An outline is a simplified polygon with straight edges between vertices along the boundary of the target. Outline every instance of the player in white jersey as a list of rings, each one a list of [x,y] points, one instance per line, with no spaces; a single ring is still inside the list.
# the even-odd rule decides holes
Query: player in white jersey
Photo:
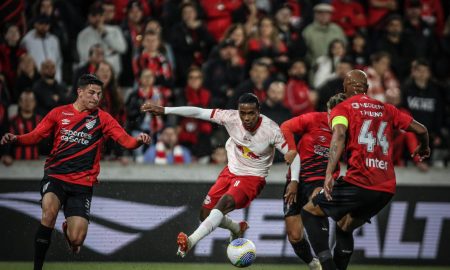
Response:
[[[238,110],[205,109],[194,107],[162,107],[147,103],[142,106],[141,110],[152,113],[156,115],[171,114],[211,121],[225,126],[230,136],[226,144],[228,164],[219,175],[217,181],[211,188],[203,203],[200,215],[202,222],[197,229],[189,237],[181,231],[177,238],[178,254],[182,257],[200,240],[219,227],[225,228],[231,231],[232,238],[241,237],[249,225],[245,221],[239,222],[233,221],[227,214],[235,209],[247,208],[252,200],[256,198],[265,185],[265,177],[267,176],[274,157],[275,148],[286,155],[286,160],[289,156],[296,155],[290,167],[293,171],[294,181],[298,181],[300,166],[300,160],[296,151],[288,152],[287,144],[277,124],[259,113],[259,101],[255,95],[246,93],[241,96],[238,103]],[[296,200],[296,191],[284,194],[289,202]]]

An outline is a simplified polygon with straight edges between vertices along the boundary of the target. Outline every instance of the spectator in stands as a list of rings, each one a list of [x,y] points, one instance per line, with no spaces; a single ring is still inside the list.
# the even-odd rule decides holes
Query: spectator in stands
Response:
[[[211,141],[210,139],[212,131],[212,126],[210,122],[191,118],[183,118],[179,124],[179,130],[178,137],[179,143],[188,148],[195,157],[199,158],[210,155],[212,150]],[[203,87],[203,77],[201,69],[197,67],[192,67],[188,72],[187,85],[184,91],[184,98],[187,106],[193,106],[203,108],[210,108],[211,99],[211,95],[209,90]]]
[[[34,60],[38,68],[42,63],[47,60],[51,60],[55,63],[56,67],[56,73],[55,77],[58,82],[61,82],[62,78],[62,67],[63,59],[61,53],[60,45],[58,39],[53,34],[49,33],[51,19],[47,16],[43,15],[39,15],[34,21],[34,29],[28,32],[21,41],[21,45],[26,49],[28,53]]]
[[[363,70],[367,68],[370,64],[369,59],[369,48],[366,35],[360,32],[356,32],[349,46],[347,54],[352,60],[354,65],[354,68],[357,69]]]
[[[184,85],[186,81],[187,72],[192,65],[201,66],[206,60],[209,54],[209,52],[215,41],[201,21],[198,17],[196,6],[193,3],[189,2],[184,4],[180,7],[182,18],[181,22],[174,26],[171,32],[170,40],[174,50],[176,61],[177,59],[176,75],[178,81],[177,85]]]
[[[255,37],[248,40],[247,49],[247,61],[248,67],[257,59],[264,57],[270,58],[275,65],[281,68],[285,67],[288,62],[287,52],[287,48],[283,41],[281,40],[275,25],[274,21],[269,17],[264,17],[259,21],[257,34]]]
[[[11,119],[10,123],[9,132],[14,133],[12,134],[22,135],[32,131],[37,125],[41,121],[42,117],[35,113],[36,104],[36,100],[33,91],[25,91],[21,93],[18,104],[19,105],[18,114]],[[14,160],[34,160],[39,159],[39,149],[38,145],[23,146],[13,145],[9,145],[7,151],[1,158],[3,163],[7,166],[12,165]]]
[[[311,63],[315,63],[318,57],[326,54],[328,50],[330,44],[333,40],[337,39],[341,40],[346,41],[345,35],[341,28],[336,24],[331,22],[331,18],[333,11],[333,7],[328,4],[323,3],[315,6],[314,9],[314,19],[313,23],[309,25],[304,29],[303,34],[308,50],[307,55],[307,60]]]
[[[154,19],[148,19],[145,25],[144,33],[149,31],[153,31],[160,35],[162,44],[161,43],[160,49],[161,51],[167,59],[170,64],[172,68],[172,70],[176,69],[176,63],[174,54],[171,43],[165,42],[163,37],[167,37],[169,35],[165,32],[170,29],[165,29],[167,30],[163,31],[162,27],[158,20]]]
[[[352,0],[332,0],[331,3],[334,9],[332,21],[339,25],[342,29],[347,37],[353,37],[356,32],[366,28],[367,24],[367,20],[364,8],[358,1]]]
[[[103,60],[98,63],[96,67],[95,74],[103,83],[103,93],[102,98],[100,102],[100,108],[108,113],[116,119],[121,126],[124,126],[125,122],[125,111],[123,99],[122,94],[119,89],[112,65],[107,62]],[[123,164],[127,164],[130,161],[124,156],[124,152],[122,147],[112,139],[105,140],[103,147],[103,159],[113,159],[118,158]]]
[[[45,60],[41,65],[41,78],[34,84],[32,89],[35,95],[37,102],[37,107],[36,109],[37,113],[44,117],[49,111],[58,106],[64,105],[74,101],[74,97],[71,95],[71,91],[68,91],[66,86],[62,83],[58,83],[55,77],[56,69],[55,63],[51,60]]]
[[[200,0],[199,2],[205,13],[206,18],[206,22],[207,28],[210,34],[214,37],[216,41],[220,41],[225,31],[232,23],[232,12],[241,6],[242,2],[241,0]]]
[[[345,43],[341,40],[336,39],[331,42],[329,46],[328,53],[325,55],[319,57],[316,61],[313,68],[315,71],[313,78],[313,87],[316,88],[326,81],[328,78],[334,74],[337,65],[340,61],[346,54],[346,50]]]
[[[239,57],[242,64],[245,64],[245,61],[247,61],[246,57],[247,49],[247,34],[243,25],[239,23],[230,26],[227,30],[224,35],[224,39],[222,40],[230,40],[234,41],[235,46],[236,46]]]
[[[155,85],[160,85],[166,87],[172,87],[173,83],[173,78],[172,69],[170,64],[160,49],[161,43],[161,36],[157,33],[153,31],[148,31],[144,33],[142,44],[142,52],[134,60],[134,72],[137,77],[143,69],[150,69],[153,73],[155,77]]]
[[[262,103],[260,111],[264,115],[268,117],[279,125],[281,125],[285,121],[291,118],[292,116],[288,108],[283,105],[285,99],[286,89],[286,84],[282,82],[276,81],[271,83],[267,91],[267,96],[266,100]]]
[[[144,162],[159,165],[174,165],[189,164],[192,160],[190,151],[186,148],[178,144],[178,140],[177,135],[175,128],[169,126],[164,128],[160,135],[157,143],[149,148],[145,153],[144,158]]]
[[[270,73],[269,69],[269,65],[260,60],[255,60],[252,65],[250,71],[250,78],[241,83],[236,89],[230,99],[228,103],[227,108],[237,108],[238,99],[242,94],[247,93],[252,93],[256,95],[262,104],[265,100],[267,95],[266,91],[269,81],[269,77]]]
[[[244,69],[235,45],[234,41],[228,39],[223,41],[219,45],[218,54],[216,57],[212,57],[203,65],[205,82],[204,83],[205,87],[211,91],[212,96],[211,107],[225,108],[229,98],[233,95],[235,87],[244,79]]]
[[[431,60],[433,56],[437,55],[437,41],[436,32],[434,28],[426,23],[421,17],[421,4],[420,0],[410,0],[407,6],[405,11],[404,32],[407,37],[407,40],[414,41],[412,45],[415,49],[415,54],[417,57],[424,58],[426,57]]]
[[[8,132],[9,125],[8,112],[8,108],[11,102],[11,100],[5,83],[1,75],[0,78],[0,134],[4,134]],[[0,146],[0,155],[3,155],[7,150],[4,146]]]
[[[15,103],[17,101],[21,93],[26,89],[31,89],[36,82],[40,79],[40,75],[37,69],[34,59],[28,54],[24,54],[19,58],[19,62],[17,74],[17,78],[15,88],[13,92],[12,99]]]
[[[103,0],[101,4],[101,6],[104,12],[104,20],[105,24],[112,25],[116,25],[120,23],[120,22],[115,19],[116,7],[114,4],[113,0]]]
[[[287,83],[284,104],[290,111],[293,116],[297,116],[306,113],[314,111],[314,106],[312,100],[312,93],[310,92],[310,88],[307,81],[307,66],[304,60],[299,59],[292,62],[291,66],[288,72],[289,77]]]
[[[304,40],[299,31],[298,24],[294,24],[293,15],[293,10],[292,5],[285,3],[276,10],[275,15],[276,26],[282,41],[287,47],[287,54],[291,59],[296,58],[305,57],[307,48]]]
[[[216,147],[211,155],[210,163],[212,164],[221,165],[227,164],[227,153],[225,147]]]
[[[370,0],[369,2],[368,19],[368,26],[377,30],[379,30],[382,21],[390,14],[398,10],[398,5],[397,0]]]
[[[99,6],[94,4],[90,7],[88,15],[88,21],[89,25],[78,34],[77,41],[77,49],[80,60],[80,64],[83,64],[88,61],[90,47],[95,44],[101,44],[104,50],[105,58],[114,68],[115,73],[119,76],[122,69],[120,55],[125,53],[127,46],[121,30],[118,26],[108,25],[104,24],[104,14],[103,9]]]
[[[77,89],[77,83],[79,78],[84,74],[93,74],[95,71],[97,67],[100,62],[104,61],[104,52],[103,47],[99,44],[93,44],[89,49],[89,57],[88,62],[87,62],[75,70],[73,77],[72,90],[73,93],[75,93]]]
[[[404,35],[403,28],[403,23],[402,18],[398,15],[392,15],[387,18],[384,35],[380,38],[376,44],[376,51],[384,51],[390,54],[391,60],[391,65],[392,69],[396,76],[401,81],[406,78],[409,72],[409,68],[412,61],[415,57],[416,50],[415,47],[415,41],[409,40],[408,36]]]
[[[371,55],[371,65],[365,71],[367,75],[369,87],[367,93],[370,96],[380,101],[385,102],[386,98],[385,96],[387,91],[393,91],[400,88],[400,84],[396,77],[393,73],[390,68],[390,63],[391,59],[389,54],[385,52],[379,52]]]
[[[445,22],[445,17],[444,10],[442,6],[442,3],[447,1],[435,0],[420,0],[421,12],[421,16],[424,21],[431,27],[433,27],[436,32],[440,37],[443,31]],[[414,5],[415,0],[405,0],[405,6],[407,9],[410,5]]]
[[[245,30],[249,35],[255,33],[259,19],[264,16],[264,12],[258,9],[256,4],[256,0],[244,0],[241,6],[232,12],[232,19],[234,23],[238,23],[243,25]]]
[[[344,57],[337,66],[336,69],[335,75],[331,77],[326,81],[316,90],[317,94],[317,102],[316,107],[317,111],[323,112],[327,112],[327,103],[330,98],[334,95],[343,91],[343,84],[345,75],[353,69],[353,65],[351,59]]]
[[[21,34],[18,26],[11,24],[5,25],[2,33],[3,35],[3,41],[0,42],[0,51],[2,52],[0,55],[0,73],[4,75],[6,84],[11,94],[11,93],[15,86],[17,75],[19,60],[22,55],[26,53],[24,49],[19,46],[19,43],[21,38]]]
[[[134,134],[138,134],[142,132],[149,133],[154,135],[162,129],[164,125],[163,119],[159,116],[154,116],[149,113],[144,114],[140,112],[140,107],[146,102],[151,102],[163,106],[167,105],[167,98],[170,94],[170,90],[154,85],[155,77],[153,71],[149,69],[145,69],[140,72],[139,87],[135,91],[131,93],[127,100],[126,107],[127,117],[126,126],[129,133]],[[142,162],[144,149],[141,147],[134,150],[133,154],[137,162]]]
[[[112,0],[113,3],[115,7],[115,21],[119,21],[117,22],[123,21],[126,16],[127,10],[127,5],[128,5],[130,1],[135,1],[133,0]],[[144,17],[148,17],[152,15],[152,11],[149,0],[137,0],[139,1],[141,6],[142,6],[143,14]]]
[[[413,62],[411,70],[411,77],[403,83],[401,89],[403,106],[411,112],[412,116],[426,126],[430,135],[430,148],[438,147],[442,145],[442,138],[441,129],[443,125],[444,107],[444,97],[440,86],[432,80],[430,66],[426,60],[418,59]]]
[[[143,11],[142,6],[139,0],[133,0],[128,3],[126,17],[122,23],[121,26],[122,33],[126,41],[127,45],[126,51],[121,55],[121,61],[123,70],[120,76],[120,82],[122,86],[132,87],[134,83],[133,64],[134,56],[138,55],[140,51],[144,30]]]
[[[439,40],[441,57],[435,59],[437,63],[436,64],[436,77],[448,81],[445,83],[450,83],[450,15],[447,19],[444,30],[443,35]]]

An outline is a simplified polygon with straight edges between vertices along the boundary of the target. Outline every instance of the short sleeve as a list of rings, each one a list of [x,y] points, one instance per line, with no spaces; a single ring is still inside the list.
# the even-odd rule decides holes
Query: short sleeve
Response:
[[[413,119],[410,115],[406,113],[401,111],[395,107],[389,104],[386,104],[386,107],[389,111],[392,116],[392,122],[395,129],[397,129],[406,130],[409,126],[413,120]]]
[[[227,123],[236,119],[238,112],[235,110],[229,110],[213,109],[211,113],[210,119],[211,121],[221,125],[225,125]]]
[[[282,151],[282,150],[287,144],[287,143],[279,127],[275,124],[273,125],[274,135],[272,144],[279,150]]]

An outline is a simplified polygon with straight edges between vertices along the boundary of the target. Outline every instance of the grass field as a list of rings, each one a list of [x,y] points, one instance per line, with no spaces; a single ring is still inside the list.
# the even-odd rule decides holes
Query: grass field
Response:
[[[44,268],[46,270],[104,270],[180,270],[221,270],[238,269],[231,265],[227,264],[202,264],[180,263],[175,264],[167,263],[106,263],[100,262],[98,263],[47,263]],[[350,265],[349,270],[450,270],[450,266],[446,267],[435,267],[425,266],[421,267],[413,266],[388,266],[374,265],[370,266],[356,265],[354,266]],[[290,265],[256,264],[246,269],[259,270],[307,270],[308,268],[303,265]],[[0,269],[5,270],[19,270],[32,269],[32,263],[4,262],[0,262]]]

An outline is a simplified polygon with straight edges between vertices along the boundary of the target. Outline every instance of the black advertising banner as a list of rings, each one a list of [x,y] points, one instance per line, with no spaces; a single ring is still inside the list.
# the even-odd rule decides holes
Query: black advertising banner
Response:
[[[200,183],[124,182],[105,182],[95,188],[91,211],[91,219],[87,238],[81,252],[75,260],[84,261],[181,261],[176,255],[176,237],[180,230],[190,234],[198,225],[199,208],[211,184]],[[400,186],[392,202],[375,218],[355,233],[355,251],[352,262],[385,264],[383,263],[430,265],[450,265],[450,202],[450,187],[426,187]],[[33,260],[33,238],[41,215],[39,201],[39,181],[19,181],[1,180],[0,185],[0,235],[3,243],[0,247],[0,261],[26,260]],[[244,237],[251,239],[256,245],[258,262],[294,263],[299,261],[295,256],[286,238],[281,200],[283,188],[282,184],[269,184],[248,209],[231,212],[231,217],[237,220],[247,220],[251,226]],[[220,228],[199,243],[183,261],[197,262],[201,261],[226,262],[226,241],[229,232]],[[66,244],[61,233],[61,224],[64,220],[63,213],[60,212],[48,257],[49,260],[58,261],[73,260],[72,256],[68,254]]]

